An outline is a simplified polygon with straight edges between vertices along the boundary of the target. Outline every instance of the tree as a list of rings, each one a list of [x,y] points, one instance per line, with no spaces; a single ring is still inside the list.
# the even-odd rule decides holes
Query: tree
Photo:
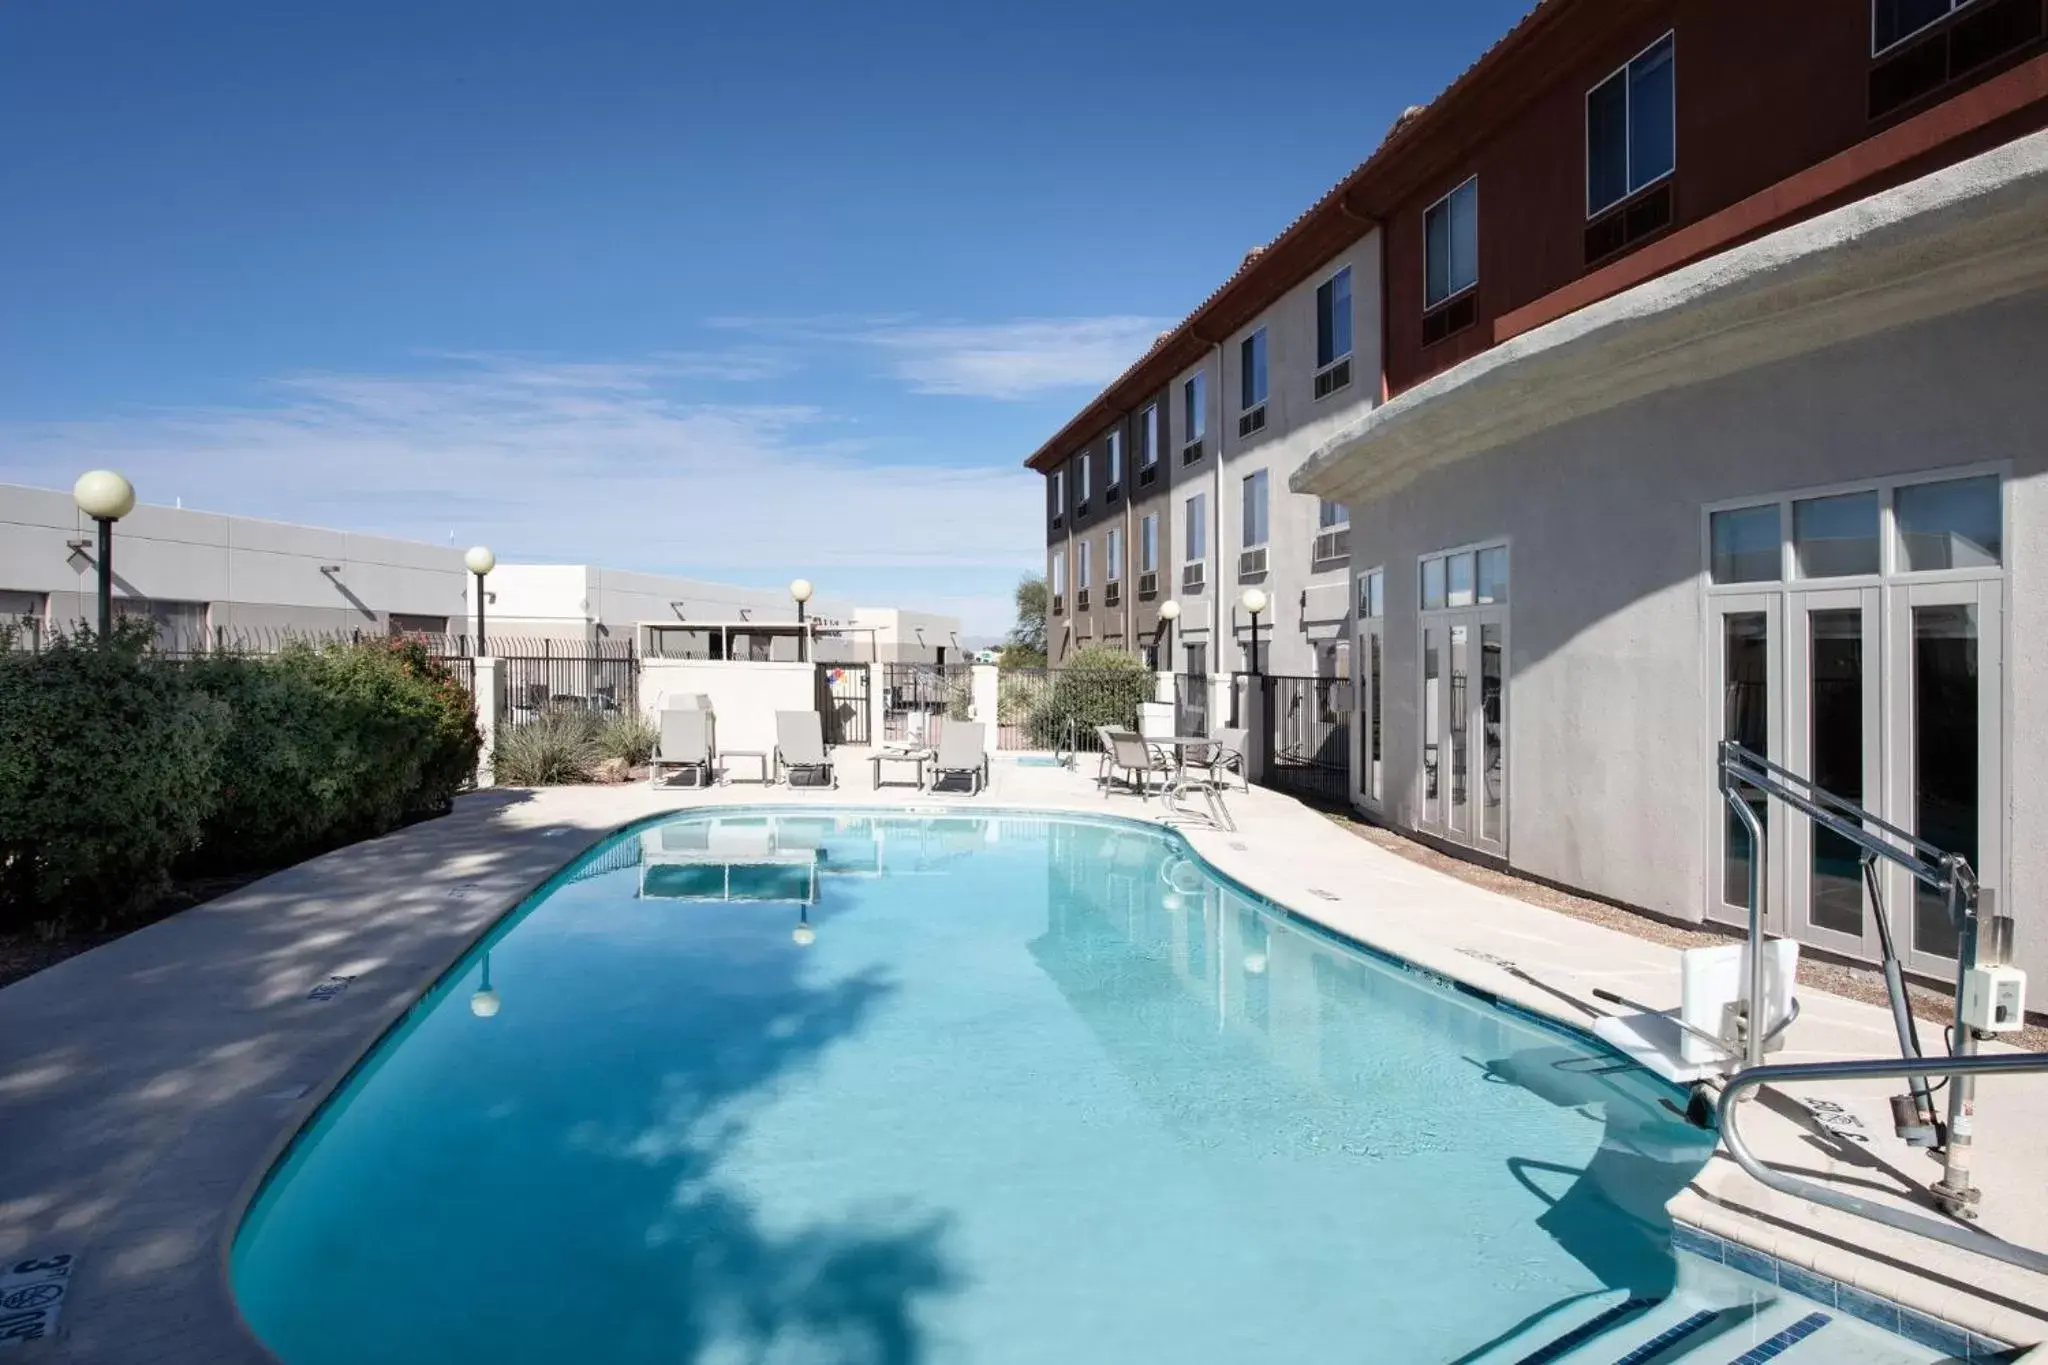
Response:
[[[1005,663],[1012,662],[1012,656],[1034,656],[1039,666],[1043,666],[1047,640],[1047,584],[1042,576],[1028,575],[1019,581],[1014,594],[1016,621],[1009,634],[1005,654]],[[1013,666],[1024,666],[1020,657]]]

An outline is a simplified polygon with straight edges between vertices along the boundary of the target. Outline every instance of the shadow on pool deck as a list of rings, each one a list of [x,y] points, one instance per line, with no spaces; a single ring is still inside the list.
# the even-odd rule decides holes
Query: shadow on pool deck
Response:
[[[263,1361],[229,1300],[219,1255],[238,1194],[323,1087],[509,904],[599,831],[596,823],[565,827],[565,838],[535,837],[528,793],[507,791],[465,797],[453,815],[334,852],[157,923],[0,990],[0,1260],[68,1252],[80,1258],[58,1339],[41,1359],[147,1363]],[[909,1296],[950,1286],[935,1223],[887,1234],[821,1227],[775,1238],[755,1225],[748,1207],[709,1178],[716,1154],[697,1153],[669,1169],[665,1185],[698,1198],[700,1222],[717,1235],[697,1242],[733,1275],[760,1281],[760,1291],[739,1301],[755,1334],[795,1324],[845,1337],[844,1359],[907,1364],[921,1358]],[[339,994],[317,1001],[308,992],[337,975],[353,978]],[[727,1081],[727,1094],[767,1080],[766,1070]]]

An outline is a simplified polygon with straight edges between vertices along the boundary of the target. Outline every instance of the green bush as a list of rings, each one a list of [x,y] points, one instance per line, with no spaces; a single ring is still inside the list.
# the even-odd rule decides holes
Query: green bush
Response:
[[[658,743],[659,733],[653,723],[636,711],[617,711],[605,715],[597,731],[597,744],[601,759],[621,759],[630,767],[641,767],[650,761]]]
[[[513,786],[539,786],[589,782],[597,765],[605,757],[600,742],[601,721],[593,712],[579,708],[562,708],[546,711],[524,723],[500,730],[493,755],[493,775],[497,784]]]
[[[199,845],[214,805],[214,766],[231,724],[226,708],[191,689],[177,671],[145,653],[152,631],[147,625],[122,625],[104,645],[86,633],[58,634],[44,652],[0,655],[0,928],[14,929],[45,920],[78,920],[96,927],[126,915],[161,896],[174,863]]]
[[[1097,726],[1136,729],[1138,704],[1154,698],[1156,677],[1137,656],[1102,646],[1090,646],[1077,651],[1065,666],[1051,674],[1051,684],[1031,708],[1026,725],[1031,744],[1040,748],[1061,748],[1068,742],[1070,722],[1074,736],[1084,745]]]
[[[215,656],[179,663],[149,653],[150,626],[122,626],[104,646],[86,633],[61,638],[45,653],[0,656],[0,925],[70,918],[99,923],[145,907],[161,896],[173,868],[212,872],[275,867],[445,808],[473,771],[480,740],[467,690],[416,641],[291,649],[273,658]]]

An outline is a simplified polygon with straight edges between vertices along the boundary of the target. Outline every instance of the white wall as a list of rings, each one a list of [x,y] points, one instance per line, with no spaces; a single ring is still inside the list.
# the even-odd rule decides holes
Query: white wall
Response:
[[[583,565],[500,565],[489,577],[486,588],[495,595],[490,614],[508,633],[577,639],[593,634],[619,640],[630,640],[639,622],[680,620],[728,622],[749,619],[767,623],[795,621],[795,604],[784,588],[752,588]],[[854,618],[852,607],[831,599],[813,599],[807,614],[823,622],[847,622]]]
[[[943,648],[948,663],[968,662],[958,638],[959,624],[958,618],[901,609],[864,607],[855,609],[853,639],[872,641],[872,660],[880,662],[931,663],[937,661],[937,651]]]
[[[315,630],[382,629],[390,612],[441,619],[460,616],[466,602],[461,550],[366,535],[151,505],[139,505],[115,527],[113,563],[117,599],[210,604],[211,626]],[[96,548],[77,556],[66,542],[96,539],[96,527],[75,508],[69,492],[0,485],[0,592],[41,595],[48,615],[59,625],[95,614]]]
[[[716,742],[721,752],[736,749],[772,752],[776,742],[775,714],[779,711],[815,711],[817,668],[812,663],[790,663],[646,660],[642,663],[639,687],[641,709],[652,718],[671,700],[699,694],[710,697],[715,716]]]

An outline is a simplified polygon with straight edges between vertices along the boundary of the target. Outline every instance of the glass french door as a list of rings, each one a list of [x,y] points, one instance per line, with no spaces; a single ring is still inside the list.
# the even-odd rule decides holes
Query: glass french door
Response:
[[[1781,616],[1782,599],[1775,593],[1717,595],[1711,598],[1709,656],[1718,699],[1716,740],[1730,739],[1778,763],[1785,761],[1784,716],[1776,700],[1782,696],[1783,658]],[[1752,851],[1746,824],[1721,798],[1717,770],[1713,794],[1715,806],[1708,821],[1710,832],[1708,914],[1714,919],[1746,926]],[[1767,926],[1781,933],[1780,860],[1766,857],[1763,887]],[[1766,851],[1782,844],[1773,832],[1783,822],[1773,802],[1745,788],[1745,798],[1766,833]]]
[[[1421,799],[1421,827],[1443,838],[1504,857],[1507,837],[1507,765],[1506,612],[1501,608],[1429,612],[1421,625]]]
[[[1886,718],[1893,761],[1889,775],[1891,820],[1939,847],[1966,856],[1984,884],[1997,885],[2005,854],[1998,811],[2003,810],[2002,661],[2002,581],[1900,584],[1892,589],[1889,612]],[[1941,897],[1896,870],[1885,889],[1907,968],[1942,976],[1954,971],[1956,933]]]
[[[1383,738],[1385,657],[1383,623],[1382,619],[1368,619],[1360,624],[1357,660],[1358,685],[1356,692],[1358,712],[1355,731],[1359,738],[1356,766],[1359,796],[1377,807],[1385,800]]]
[[[1883,813],[1882,589],[1874,587],[1802,591],[1787,596],[1787,679],[1786,766],[1829,793],[1879,814]],[[1822,947],[1864,957],[1877,956],[1880,942],[1865,883],[1861,851],[1855,843],[1806,819],[1786,820],[1782,827],[1784,918],[1794,935]]]

